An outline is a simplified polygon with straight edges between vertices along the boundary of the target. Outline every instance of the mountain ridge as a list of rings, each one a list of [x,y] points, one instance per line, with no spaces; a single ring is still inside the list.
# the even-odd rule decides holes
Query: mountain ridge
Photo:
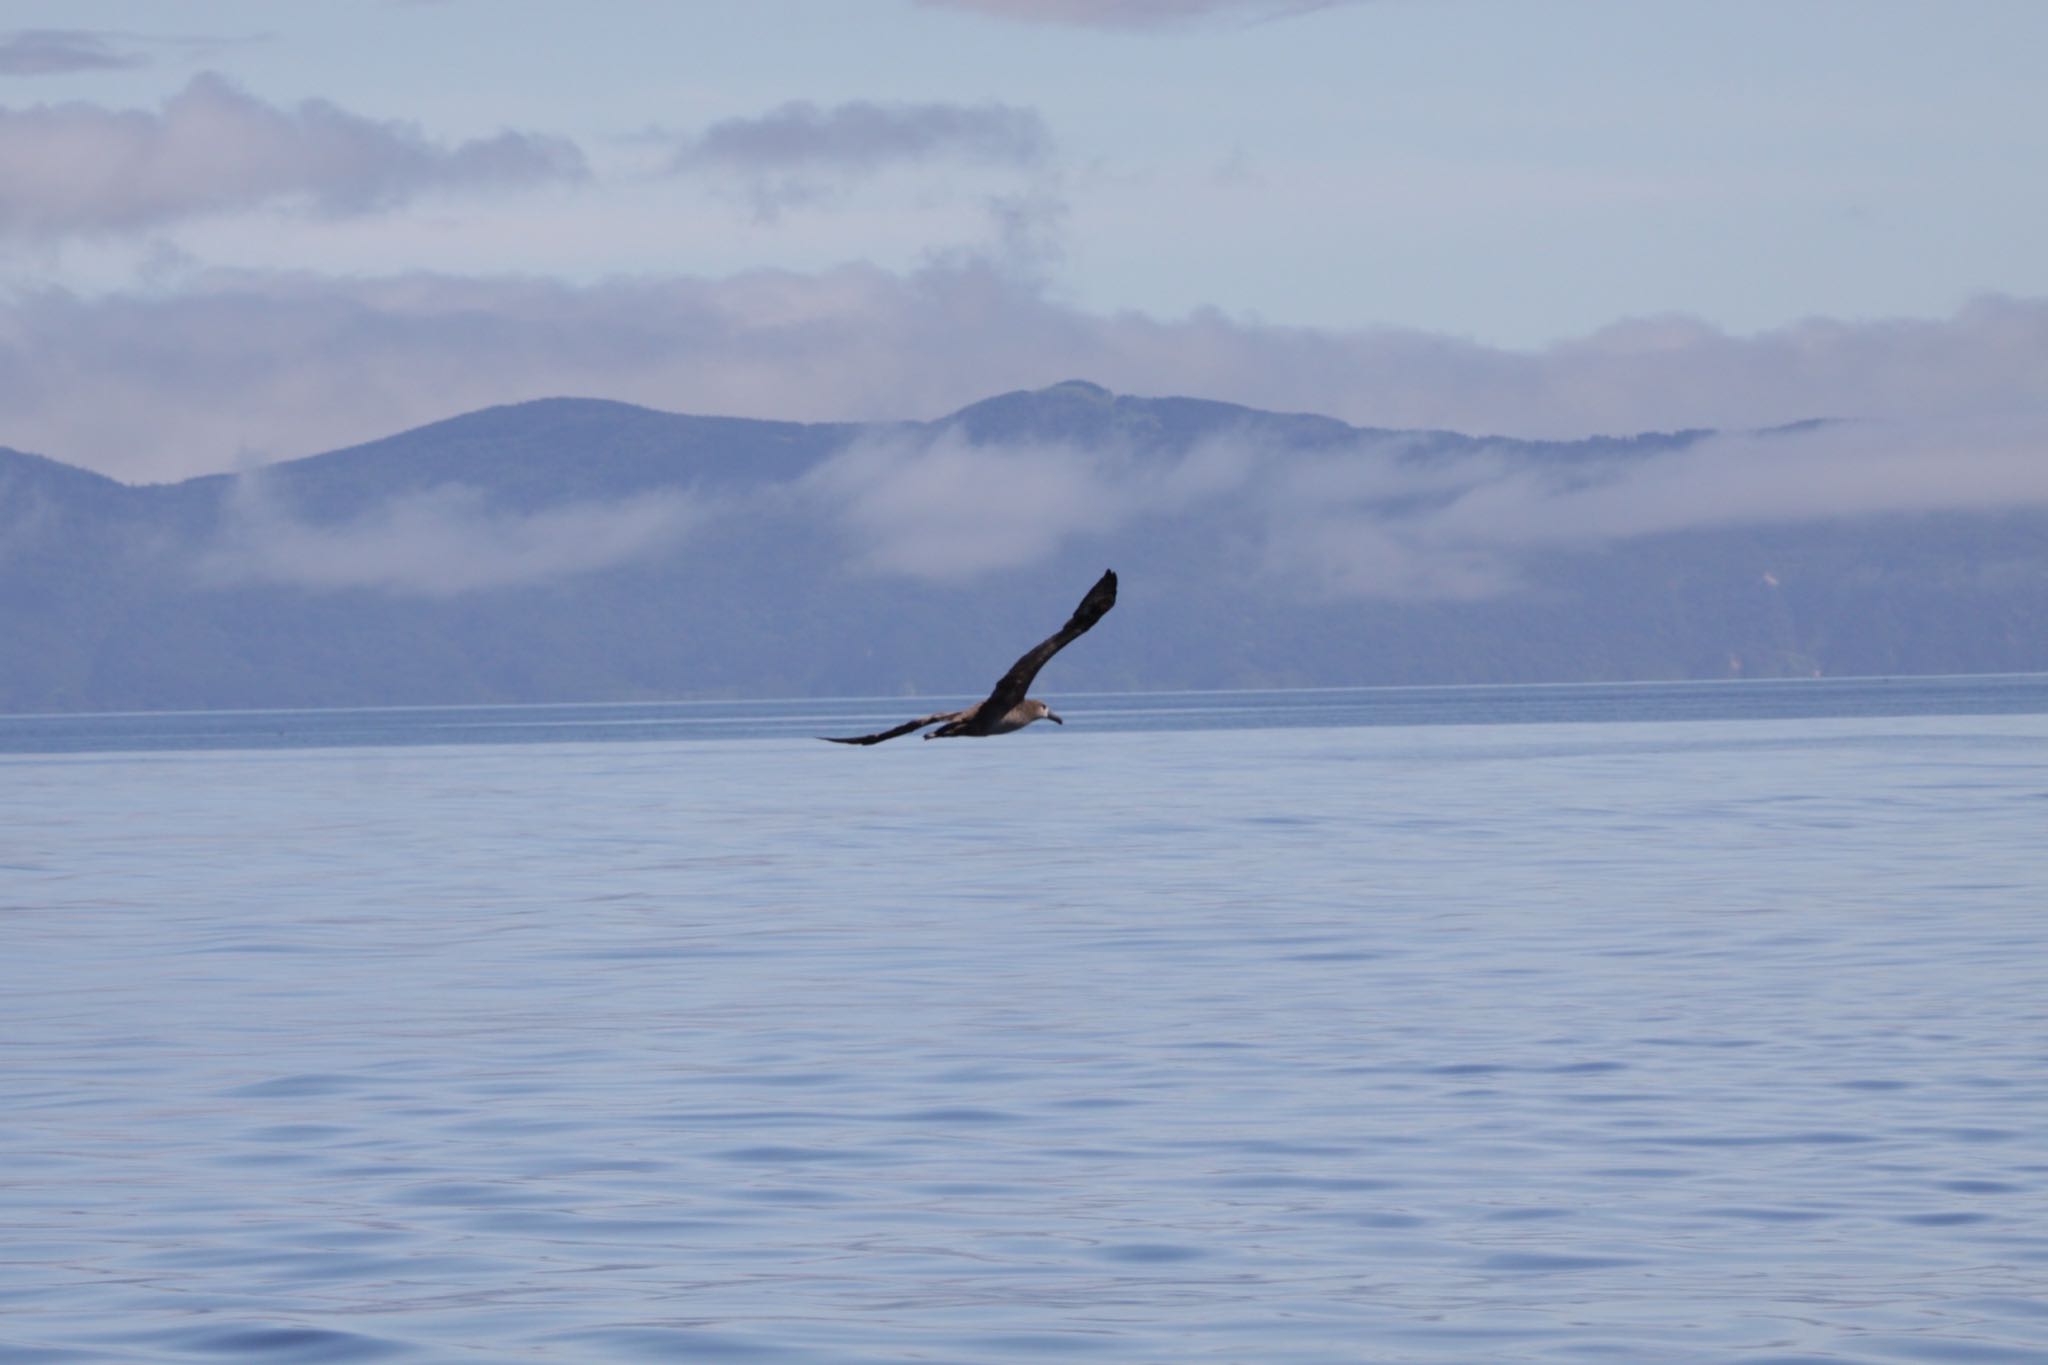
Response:
[[[724,432],[756,430],[792,437],[809,432],[844,439],[855,433],[959,430],[975,441],[1058,439],[1062,429],[1089,441],[1130,432],[1112,420],[1093,425],[1059,421],[1048,413],[1097,410],[1105,414],[1173,414],[1177,421],[1151,417],[1139,426],[1185,438],[1209,434],[1222,420],[1293,425],[1329,441],[1386,438],[1556,450],[1611,449],[1694,440],[1717,433],[1707,428],[1659,429],[1567,439],[1514,437],[1431,428],[1360,427],[1320,414],[1262,409],[1220,400],[1176,396],[1150,397],[1116,394],[1092,381],[1073,379],[1036,389],[1013,390],[983,398],[934,419],[798,421],[714,414],[683,413],[620,400],[555,394],[473,409],[349,445],[226,471],[214,471],[176,480],[129,483],[46,454],[0,445],[0,455],[72,471],[125,488],[171,488],[202,481],[229,480],[251,473],[322,467],[413,449],[427,441],[451,438],[451,444],[468,447],[485,441],[518,443],[573,434],[580,427],[636,426],[653,432],[675,423]],[[1829,420],[1810,419],[1767,429],[1787,432]],[[1212,418],[1207,423],[1190,420],[1198,414]]]
[[[975,694],[1107,564],[1125,579],[1124,606],[1047,684],[1072,690],[2048,670],[2048,521],[2033,507],[1689,520],[1684,480],[1788,462],[1816,439],[1813,428],[1785,429],[1773,451],[1695,430],[1550,443],[1375,428],[1200,399],[1135,397],[1069,381],[992,396],[930,421],[803,423],[677,414],[608,400],[556,397],[480,409],[368,442],[231,474],[133,486],[26,452],[0,451],[0,710],[16,711],[638,699],[700,696]]]

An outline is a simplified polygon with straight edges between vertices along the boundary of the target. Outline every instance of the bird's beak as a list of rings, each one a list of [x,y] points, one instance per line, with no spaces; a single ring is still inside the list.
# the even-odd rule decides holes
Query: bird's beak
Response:
[[[1056,714],[1048,710],[1046,718],[1057,724],[1064,724],[1063,720]]]

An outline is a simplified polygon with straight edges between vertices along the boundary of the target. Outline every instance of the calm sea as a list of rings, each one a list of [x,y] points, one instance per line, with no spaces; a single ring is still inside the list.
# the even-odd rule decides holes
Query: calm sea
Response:
[[[1068,723],[1001,739],[838,748],[808,738],[906,719],[918,705],[884,701],[0,718],[0,1360],[1962,1362],[2048,1360],[2048,677],[1055,698]]]

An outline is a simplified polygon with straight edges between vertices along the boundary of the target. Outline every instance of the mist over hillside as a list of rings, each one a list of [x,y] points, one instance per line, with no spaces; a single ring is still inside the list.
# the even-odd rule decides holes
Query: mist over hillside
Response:
[[[1680,432],[1552,443],[1378,428],[1187,398],[1134,398],[1078,381],[989,399],[934,422],[803,424],[675,415],[613,402],[556,398],[470,413],[366,445],[236,474],[133,487],[35,455],[0,448],[0,710],[43,711],[980,692],[1108,566],[1124,583],[1119,610],[1045,676],[1045,691],[2031,671],[2048,669],[2048,469],[2022,431],[1817,422],[1759,433]]]

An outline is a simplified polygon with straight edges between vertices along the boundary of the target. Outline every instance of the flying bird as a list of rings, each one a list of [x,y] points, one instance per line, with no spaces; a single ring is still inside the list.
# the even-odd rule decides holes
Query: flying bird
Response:
[[[1064,724],[1045,702],[1025,695],[1038,672],[1054,655],[1093,626],[1116,602],[1117,577],[1113,571],[1105,571],[1062,628],[1019,658],[982,703],[960,710],[931,714],[884,731],[859,737],[824,737],[831,743],[872,745],[936,724],[925,739],[963,735],[978,736],[1012,733],[1041,718]]]

